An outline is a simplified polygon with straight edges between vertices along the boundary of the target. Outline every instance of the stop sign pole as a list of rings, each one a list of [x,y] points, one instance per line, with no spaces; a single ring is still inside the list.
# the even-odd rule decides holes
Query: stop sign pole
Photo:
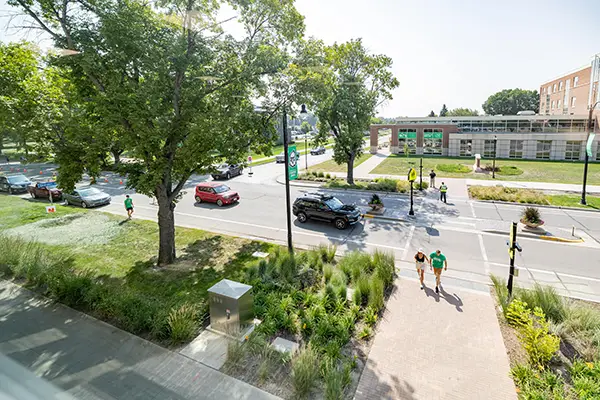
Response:
[[[417,175],[416,169],[412,168],[411,167],[408,173],[408,179],[410,183],[410,207],[409,214],[410,216],[414,216],[413,202],[413,184],[416,179]]]

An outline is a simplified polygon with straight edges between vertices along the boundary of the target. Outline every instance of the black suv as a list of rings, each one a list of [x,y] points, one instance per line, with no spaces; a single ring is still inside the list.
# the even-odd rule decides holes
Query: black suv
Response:
[[[309,218],[321,220],[329,222],[333,222],[338,229],[343,230],[349,225],[359,222],[362,216],[356,206],[343,204],[340,200],[332,196],[315,193],[307,193],[301,197],[297,198],[293,205],[293,214],[297,217],[298,221],[302,223],[306,222]]]

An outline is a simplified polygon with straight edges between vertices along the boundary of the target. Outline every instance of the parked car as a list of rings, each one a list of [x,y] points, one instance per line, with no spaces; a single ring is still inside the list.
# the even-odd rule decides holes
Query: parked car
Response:
[[[67,205],[78,205],[84,208],[92,207],[110,204],[111,200],[111,196],[104,192],[92,187],[86,187],[77,189],[70,193],[63,193],[63,197]]]
[[[21,174],[15,174],[13,175],[0,175],[0,191],[5,191],[10,194],[22,192],[27,192],[28,188],[32,183],[27,177]]]
[[[210,175],[216,180],[219,179],[229,179],[234,176],[241,175],[243,170],[243,165],[237,164],[230,164],[224,163],[216,167],[217,172]]]
[[[62,199],[62,191],[57,187],[57,183],[53,181],[49,182],[38,182],[33,185],[27,187],[27,189],[30,195],[34,198],[45,198],[49,199],[51,194],[53,201]]]
[[[316,155],[325,154],[326,150],[327,149],[323,146],[318,146],[318,147],[311,149],[310,152],[311,155]]]
[[[346,205],[335,197],[317,193],[308,193],[296,199],[293,205],[293,213],[297,218],[300,223],[304,223],[310,219],[320,220],[334,223],[337,229],[344,230],[350,225],[354,224],[360,221],[362,217],[361,213],[355,205]]]
[[[279,153],[281,154],[276,155],[275,159],[276,161],[276,163],[284,163],[285,161],[285,156],[284,152]]]
[[[227,185],[211,181],[213,182],[204,182],[197,185],[195,191],[195,199],[197,203],[208,202],[216,203],[220,207],[227,204],[231,204],[237,202],[240,198],[238,193],[232,190]]]

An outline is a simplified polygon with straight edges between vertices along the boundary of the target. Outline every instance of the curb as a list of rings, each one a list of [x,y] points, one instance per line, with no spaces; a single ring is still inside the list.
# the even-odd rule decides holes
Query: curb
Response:
[[[556,242],[569,243],[583,243],[585,239],[581,238],[575,239],[571,239],[553,236],[543,235],[535,235],[527,233],[520,232],[517,236],[524,236],[524,237]],[[509,236],[509,232],[502,231],[498,230],[491,229],[489,230],[482,230],[483,232],[501,235]]]
[[[361,214],[363,218],[376,219],[392,222],[406,222],[410,221],[408,219],[392,217],[379,216],[370,214]]]
[[[545,205],[526,203],[507,202],[492,200],[481,200],[470,198],[468,198],[472,201],[484,203],[500,204],[509,205],[516,205],[525,207],[529,206],[547,208],[555,209],[572,210],[577,211],[596,212],[600,212],[600,210],[593,209],[587,208],[567,207],[561,206]]]

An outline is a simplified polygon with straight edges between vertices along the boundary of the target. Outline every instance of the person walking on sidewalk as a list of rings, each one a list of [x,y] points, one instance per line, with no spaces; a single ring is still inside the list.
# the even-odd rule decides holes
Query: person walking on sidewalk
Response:
[[[124,202],[125,207],[127,212],[128,218],[128,220],[131,220],[133,212],[134,212],[133,204],[133,200],[131,199],[129,195],[126,195],[126,198]]]
[[[424,280],[425,262],[430,260],[428,258],[424,253],[424,252],[422,248],[420,248],[414,257],[416,265],[417,273],[420,280],[420,287],[422,291],[424,288]]]
[[[446,272],[447,268],[447,260],[446,258],[439,249],[432,253],[431,253],[429,257],[430,269],[432,269],[434,273],[436,281],[436,287],[435,289],[436,293],[439,293],[439,288],[441,285],[441,281],[442,267]]]
[[[435,188],[435,180],[436,174],[433,169],[432,169],[429,175],[430,177],[430,186],[433,188]]]
[[[443,181],[440,187],[440,200],[444,202],[445,203],[447,203],[447,195],[446,195],[448,188]]]

